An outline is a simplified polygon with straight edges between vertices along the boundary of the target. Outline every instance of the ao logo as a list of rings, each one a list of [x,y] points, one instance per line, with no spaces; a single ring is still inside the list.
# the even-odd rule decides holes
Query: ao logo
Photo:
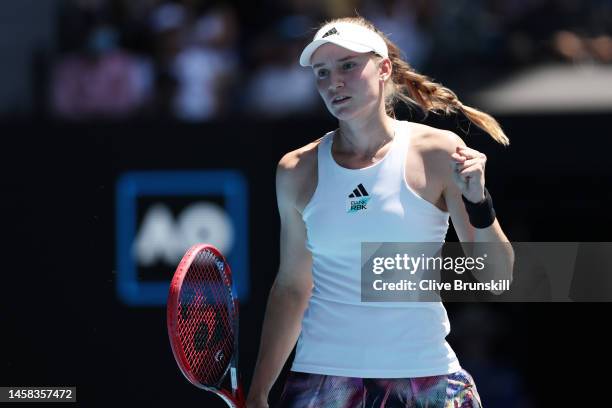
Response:
[[[210,243],[224,253],[229,253],[233,245],[235,236],[233,223],[231,219],[225,210],[216,204],[202,201],[189,205],[176,218],[165,204],[157,203],[148,208],[135,238],[133,250],[134,255],[139,265],[144,267],[151,266],[160,261],[170,265],[176,265],[181,258],[187,248],[196,243],[201,242]]]
[[[223,252],[232,268],[232,273],[238,296],[241,301],[247,301],[249,295],[248,216],[248,192],[246,180],[238,170],[221,169],[223,170],[127,172],[121,175],[116,185],[116,288],[119,299],[129,306],[165,306],[172,272],[186,250],[194,243],[205,242],[216,246]],[[177,215],[170,210],[177,199],[184,203],[186,199],[188,204]],[[166,277],[147,279],[147,270],[163,270]],[[139,210],[139,199],[151,200],[148,206]]]

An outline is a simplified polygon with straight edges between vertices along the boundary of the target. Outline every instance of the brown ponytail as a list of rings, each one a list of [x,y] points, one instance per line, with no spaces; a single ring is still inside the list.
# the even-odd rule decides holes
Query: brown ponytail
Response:
[[[332,20],[336,22],[348,22],[362,25],[378,33],[387,43],[389,58],[392,64],[392,76],[386,88],[385,102],[387,114],[394,117],[394,107],[397,102],[401,101],[409,105],[418,105],[425,114],[431,112],[448,114],[461,112],[473,123],[486,132],[496,141],[501,144],[507,146],[510,142],[498,122],[492,116],[462,103],[453,91],[433,81],[426,76],[418,73],[405,61],[401,57],[400,49],[372,24],[360,16]]]

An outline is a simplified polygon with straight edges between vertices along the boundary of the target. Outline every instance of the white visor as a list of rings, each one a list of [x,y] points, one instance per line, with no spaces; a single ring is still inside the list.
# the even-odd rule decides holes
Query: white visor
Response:
[[[385,42],[382,37],[375,32],[361,25],[347,22],[339,22],[337,23],[330,23],[322,27],[316,34],[312,42],[305,47],[300,57],[300,65],[306,67],[311,65],[311,58],[313,53],[322,45],[328,43],[332,43],[352,51],[360,53],[370,52],[374,52],[383,57],[388,58],[388,50]]]

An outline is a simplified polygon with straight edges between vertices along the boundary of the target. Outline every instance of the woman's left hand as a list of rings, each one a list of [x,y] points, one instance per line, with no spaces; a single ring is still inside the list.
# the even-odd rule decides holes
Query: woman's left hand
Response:
[[[482,153],[467,147],[458,146],[455,153],[450,156],[454,159],[453,166],[453,180],[458,187],[464,197],[468,200],[474,203],[481,202],[485,197],[484,193],[485,179],[484,173],[487,157]]]

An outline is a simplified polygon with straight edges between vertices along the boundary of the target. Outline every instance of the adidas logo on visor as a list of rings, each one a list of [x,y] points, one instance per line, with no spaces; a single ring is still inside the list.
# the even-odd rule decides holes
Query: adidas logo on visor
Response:
[[[338,32],[335,27],[325,33],[321,38],[325,38],[326,37],[334,34],[338,34]]]

